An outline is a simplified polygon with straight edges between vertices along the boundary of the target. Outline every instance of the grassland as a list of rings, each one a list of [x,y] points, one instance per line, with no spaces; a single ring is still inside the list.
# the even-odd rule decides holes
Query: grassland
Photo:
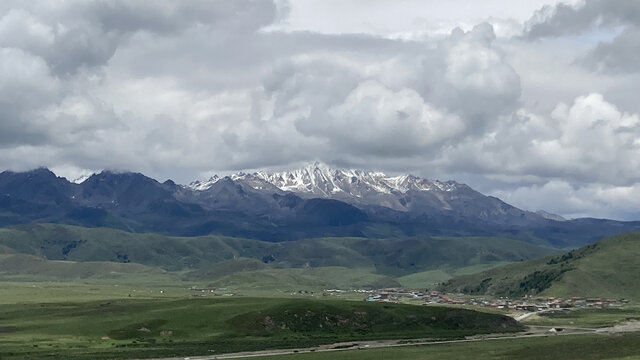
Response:
[[[459,291],[471,294],[487,294],[497,296],[521,296],[525,294],[541,294],[559,297],[577,296],[590,297],[623,298],[640,300],[640,288],[637,281],[637,275],[640,271],[640,232],[611,237],[559,256],[552,256],[534,260],[511,264],[471,275],[457,277],[449,281],[442,290],[455,292]]]
[[[264,360],[331,360],[335,359],[346,360],[420,360],[443,359],[470,360],[534,360],[549,359],[580,360],[599,360],[603,359],[616,360],[627,360],[640,359],[640,332],[616,336],[591,335],[573,336],[553,336],[533,338],[509,339],[500,339],[471,342],[368,349],[282,355],[265,357]]]
[[[56,224],[29,224],[0,229],[0,281],[23,282],[88,282],[139,283],[178,284],[184,286],[190,283],[212,287],[226,287],[245,290],[297,291],[302,290],[318,291],[329,288],[349,289],[399,287],[422,289],[429,288],[456,275],[483,270],[510,262],[546,255],[555,251],[504,238],[480,237],[455,238],[431,237],[406,239],[324,238],[278,243],[219,236],[173,237],[156,234],[138,234],[107,228],[89,228]]]
[[[422,289],[460,275],[451,284],[477,287],[477,279],[493,278],[486,288],[472,288],[478,292],[522,294],[521,279],[530,279],[535,286],[546,285],[539,293],[558,295],[580,294],[578,285],[593,287],[584,295],[640,298],[635,278],[640,250],[640,234],[616,237],[585,248],[532,261],[520,261],[554,252],[501,238],[447,238],[393,239],[327,238],[278,243],[215,236],[180,238],[151,234],[133,234],[110,229],[92,229],[58,225],[39,224],[0,230],[0,359],[107,359],[205,355],[264,349],[303,347],[346,341],[419,338],[456,339],[472,334],[517,331],[521,327],[501,315],[455,308],[369,303],[362,302],[363,293],[349,292],[323,297],[321,290],[331,288],[351,289],[399,286]],[[429,359],[433,358],[480,359],[557,359],[631,358],[640,357],[638,333],[617,336],[533,338],[298,355],[285,358],[332,359]],[[532,317],[527,322],[539,325],[609,326],[640,315],[637,307],[620,310],[573,311],[568,314]],[[558,275],[549,279],[531,274],[554,274]],[[361,301],[342,301],[337,298]]]
[[[459,338],[468,335],[482,333],[518,331],[522,328],[513,320],[504,316],[459,309],[346,301],[322,301],[301,299],[220,297],[216,299],[162,299],[43,303],[35,304],[4,304],[0,309],[0,359],[42,359],[46,358],[83,359],[161,357],[187,355],[204,355],[228,352],[315,345],[353,340],[431,337],[441,339]]]
[[[553,326],[569,326],[576,327],[597,328],[608,327],[623,323],[630,320],[635,321],[640,321],[640,308],[636,307],[625,307],[623,308],[587,309],[575,309],[570,311],[542,313],[527,318],[524,323],[532,325]]]
[[[509,262],[493,262],[482,264],[450,269],[438,269],[415,273],[403,276],[396,279],[404,288],[414,288],[433,287],[438,284],[446,281],[454,277],[459,276],[473,274],[509,264]]]
[[[241,258],[258,260],[274,268],[338,267],[375,269],[376,274],[398,277],[418,272],[439,269],[454,269],[506,261],[521,261],[555,253],[552,249],[537,247],[511,239],[487,237],[445,238],[436,237],[376,239],[356,238],[324,238],[275,243],[255,240],[219,236],[173,237],[156,234],[139,234],[106,228],[91,228],[54,224],[29,224],[0,229],[0,254],[26,254],[49,260],[136,263],[169,271],[203,268],[225,261]]]

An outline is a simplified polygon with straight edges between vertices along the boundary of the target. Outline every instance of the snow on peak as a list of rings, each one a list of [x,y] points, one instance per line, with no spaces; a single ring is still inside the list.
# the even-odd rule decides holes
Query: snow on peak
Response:
[[[388,176],[382,172],[350,169],[346,170],[334,169],[323,163],[316,162],[295,170],[278,172],[257,171],[251,174],[240,172],[230,176],[233,181],[243,180],[256,189],[264,187],[265,183],[275,186],[281,190],[299,193],[306,193],[324,197],[331,197],[335,195],[342,194],[358,197],[378,193],[388,194],[395,193],[405,193],[409,191],[451,191],[456,189],[456,183],[435,181],[417,177],[412,175]],[[206,190],[221,179],[216,175],[207,181],[195,181],[188,186],[195,190]]]
[[[73,180],[72,182],[76,184],[80,184],[82,183],[91,177],[91,176],[95,174],[93,173],[89,174],[84,174]]]
[[[203,181],[197,180],[190,183],[187,187],[192,189],[195,190],[200,191],[209,189],[214,184],[220,180],[220,177],[217,175],[213,175],[209,180]]]

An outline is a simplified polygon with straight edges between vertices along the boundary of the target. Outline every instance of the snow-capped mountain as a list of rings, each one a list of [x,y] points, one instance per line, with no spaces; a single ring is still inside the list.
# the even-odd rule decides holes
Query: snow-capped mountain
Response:
[[[302,198],[322,198],[342,201],[366,210],[372,214],[384,213],[384,209],[413,213],[417,216],[430,215],[438,215],[462,216],[485,220],[494,219],[524,220],[541,219],[538,215],[518,209],[503,202],[498,199],[485,196],[477,192],[466,185],[451,181],[444,182],[422,178],[411,175],[389,176],[381,172],[373,171],[332,169],[323,163],[314,163],[300,169],[281,172],[272,172],[260,171],[249,174],[240,172],[226,177],[214,176],[207,181],[192,183],[188,188],[202,193],[201,199],[207,198],[206,193],[217,194],[223,182],[231,182],[243,188],[247,192],[258,192],[264,194],[285,193],[293,193]]]
[[[409,175],[389,177],[382,173],[353,170],[333,170],[321,164],[313,164],[302,169],[278,173],[258,172],[250,174],[241,173],[181,187],[170,180],[161,183],[140,173],[103,171],[79,183],[71,182],[46,169],[37,169],[18,173],[6,171],[0,173],[0,222],[2,226],[35,222],[62,223],[95,227],[107,226],[137,232],[156,232],[184,236],[214,234],[277,241],[343,236],[356,237],[472,236],[503,236],[508,233],[525,241],[547,242],[551,246],[572,247],[612,234],[640,228],[640,223],[623,223],[609,220],[585,219],[566,220],[546,214],[538,214],[516,208],[494,197],[484,195],[463,184],[428,180]]]
[[[87,180],[88,179],[93,175],[95,175],[92,173],[90,174],[84,174],[78,177],[71,181],[71,182],[76,184],[80,184]]]
[[[357,170],[348,170],[332,169],[323,163],[315,163],[296,170],[280,172],[269,172],[261,171],[250,174],[240,172],[230,176],[231,180],[248,182],[254,189],[262,189],[265,183],[271,184],[280,190],[329,198],[344,195],[360,198],[371,194],[403,194],[409,191],[430,191],[447,192],[455,190],[460,184],[453,181],[443,182],[421,178],[411,175],[389,176],[381,172]],[[206,181],[195,181],[188,186],[194,190],[207,190],[221,179],[217,174]]]
[[[213,175],[209,180],[203,181],[197,180],[190,183],[187,187],[193,190],[200,191],[209,189],[211,186],[220,180],[220,177],[217,175]]]

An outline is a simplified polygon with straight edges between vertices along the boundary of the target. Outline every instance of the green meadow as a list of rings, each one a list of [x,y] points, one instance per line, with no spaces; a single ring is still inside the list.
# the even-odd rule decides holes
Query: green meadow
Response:
[[[568,326],[592,328],[597,328],[608,327],[623,323],[627,321],[640,321],[640,309],[636,305],[631,307],[615,308],[593,309],[588,308],[580,309],[576,309],[569,311],[544,313],[528,317],[524,322],[525,324],[547,326]]]
[[[335,300],[325,301],[305,299],[231,297],[221,297],[208,299],[132,299],[89,301],[5,304],[0,307],[0,359],[115,359],[206,355],[230,352],[280,348],[305,347],[336,342],[360,340],[420,338],[455,339],[474,334],[521,331],[522,327],[510,318],[504,316],[462,309]]]
[[[371,303],[362,301],[367,294],[356,290],[395,287],[426,289],[453,278],[477,286],[473,280],[491,273],[501,288],[511,288],[511,277],[530,274],[535,266],[563,269],[561,279],[598,285],[594,289],[605,294],[623,294],[636,299],[633,277],[637,270],[631,258],[637,254],[636,234],[603,242],[561,256],[551,250],[499,238],[449,238],[395,239],[326,238],[283,243],[273,243],[217,236],[181,238],[152,234],[133,234],[110,229],[90,229],[63,225],[39,224],[0,229],[0,359],[117,359],[201,356],[253,350],[302,348],[348,341],[407,339],[455,340],[476,334],[521,333],[524,327],[496,310],[438,306],[418,306],[420,300],[407,304]],[[466,358],[482,359],[549,358],[570,351],[569,359],[632,358],[638,355],[637,334],[608,336],[566,336],[503,340],[289,355],[285,358],[403,359]],[[587,328],[609,326],[640,318],[637,308],[627,306],[623,309],[583,310],[529,317],[525,324],[546,326],[567,325]],[[619,266],[629,273],[613,278],[607,265],[614,258],[627,260]],[[566,281],[551,282],[549,293],[565,293],[557,289],[570,288]],[[528,258],[557,254],[529,262]],[[327,289],[343,289],[328,294]]]

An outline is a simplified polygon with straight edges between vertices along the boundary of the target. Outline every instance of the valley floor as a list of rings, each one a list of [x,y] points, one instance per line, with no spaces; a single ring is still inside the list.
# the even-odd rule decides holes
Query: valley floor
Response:
[[[427,333],[410,325],[393,328],[384,326],[368,333],[303,330],[272,335],[264,333],[251,334],[253,320],[241,320],[245,313],[263,312],[265,320],[274,311],[298,309],[300,315],[310,310],[320,314],[326,307],[335,312],[359,313],[374,311],[406,311],[388,323],[405,321],[415,316],[414,312],[446,311],[451,308],[440,305],[422,306],[364,302],[362,293],[347,292],[329,296],[313,293],[219,290],[214,293],[204,291],[197,284],[146,282],[35,282],[0,282],[0,359],[130,359],[134,358],[211,359],[249,358],[282,359],[438,359],[442,358],[459,359],[631,359],[640,358],[639,308],[633,306],[605,309],[580,309],[557,313],[534,313],[525,320],[529,328],[518,333],[502,334],[487,330],[465,332],[445,331]],[[551,327],[563,327],[556,335],[548,332]],[[494,311],[499,318],[504,312],[483,308],[475,308],[484,311]],[[236,353],[242,350],[257,351]]]
[[[424,337],[435,339],[457,339],[476,334],[520,331],[521,327],[514,321],[500,314],[491,314],[457,308],[418,306],[388,303],[375,303],[344,300],[321,296],[314,298],[309,294],[294,295],[279,293],[254,297],[234,295],[230,292],[219,292],[207,298],[192,296],[196,294],[208,294],[185,287],[150,284],[146,287],[111,283],[33,283],[3,282],[0,298],[0,359],[114,359],[155,358],[164,356],[217,355],[242,351],[289,348],[294,346],[311,347],[326,344],[353,341],[376,341],[388,339],[414,339]]]

